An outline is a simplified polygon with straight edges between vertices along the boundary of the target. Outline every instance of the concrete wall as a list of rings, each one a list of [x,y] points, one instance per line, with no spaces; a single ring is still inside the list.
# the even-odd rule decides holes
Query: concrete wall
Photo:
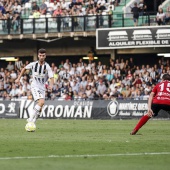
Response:
[[[0,57],[15,56],[34,56],[35,60],[37,55],[37,50],[40,48],[46,48],[47,50],[47,55],[50,56],[62,56],[83,55],[87,55],[88,51],[89,51],[91,46],[96,47],[96,41],[95,37],[89,37],[85,38],[80,36],[79,40],[74,40],[74,38],[66,38],[58,39],[49,43],[41,41],[25,39],[26,40],[4,40],[3,43],[0,43]],[[112,59],[113,57],[114,59],[116,54],[130,54],[159,53],[165,53],[170,52],[170,48],[136,48],[132,49],[128,49],[108,50],[97,50],[97,54],[107,54],[111,55]]]

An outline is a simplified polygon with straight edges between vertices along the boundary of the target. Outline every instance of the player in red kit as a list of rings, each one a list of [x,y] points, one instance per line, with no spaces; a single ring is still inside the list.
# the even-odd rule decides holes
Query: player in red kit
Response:
[[[148,100],[148,111],[139,121],[136,126],[130,134],[133,135],[135,135],[142,126],[152,117],[153,117],[157,116],[159,111],[161,110],[170,111],[170,75],[168,74],[164,74],[162,78],[162,81],[155,86],[152,91]]]

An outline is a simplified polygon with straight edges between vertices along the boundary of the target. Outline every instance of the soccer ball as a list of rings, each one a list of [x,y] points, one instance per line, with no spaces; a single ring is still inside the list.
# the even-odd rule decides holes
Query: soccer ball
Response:
[[[25,130],[28,132],[34,132],[36,130],[36,126],[35,123],[31,122],[28,122],[25,127]]]

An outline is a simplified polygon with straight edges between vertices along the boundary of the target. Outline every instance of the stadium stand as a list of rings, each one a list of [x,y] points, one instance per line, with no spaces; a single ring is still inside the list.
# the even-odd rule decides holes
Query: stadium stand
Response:
[[[51,63],[51,67],[54,73],[55,83],[52,94],[46,91],[46,99],[59,100],[96,100],[94,99],[108,100],[114,97],[127,100],[128,99],[137,100],[142,99],[147,100],[152,89],[162,78],[163,74],[168,73],[170,74],[170,65],[169,60],[161,59],[151,65],[146,64],[146,65],[139,66],[134,63],[133,58],[130,58],[125,61],[123,58],[114,60],[110,59],[108,66],[104,65],[99,60],[98,64],[91,60],[87,63],[80,59],[78,63],[73,63],[66,59],[67,60],[58,65],[57,66],[55,62]],[[20,84],[15,84],[14,81],[21,69],[27,63],[22,63],[20,60],[15,62],[9,62],[7,66],[0,68],[0,100],[17,100],[17,98],[30,99],[30,84],[32,77],[30,73],[27,71],[21,79]],[[48,86],[48,81],[45,85]]]
[[[83,100],[98,99],[102,99],[107,100],[114,96],[118,98],[125,99],[132,98],[136,100],[143,98],[147,99],[148,94],[156,83],[160,81],[163,74],[170,73],[170,69],[169,60],[161,60],[156,62],[152,65],[137,66],[130,60],[123,61],[123,58],[115,61],[110,58],[109,66],[102,65],[101,62],[97,63],[90,61],[86,63],[81,60],[76,64],[67,61],[59,66],[54,63],[51,66],[54,73],[56,83],[51,96],[47,90],[46,98],[64,100],[68,95],[73,99]],[[108,26],[107,14],[111,5],[113,10],[113,20],[112,27],[133,26],[132,14],[130,10],[130,7],[134,0],[121,0],[119,4],[118,1],[110,1],[106,2],[102,0],[82,2],[81,0],[75,9],[73,2],[63,1],[58,4],[54,10],[55,1],[46,1],[47,9],[46,14],[38,15],[40,14],[34,15],[32,8],[32,4],[35,3],[34,0],[31,0],[19,5],[19,3],[14,11],[13,7],[6,9],[6,15],[1,9],[0,18],[0,31],[6,33],[9,26],[13,26],[10,28],[15,31],[15,22],[9,22],[11,21],[20,20],[15,18],[15,14],[20,14],[20,16],[23,20],[23,25],[24,33],[28,33],[32,34],[34,27],[35,26],[35,33],[45,33],[46,25],[46,19],[48,19],[48,27],[50,31],[55,33],[65,29],[70,32],[72,25],[74,26],[76,31],[83,31],[83,16],[86,15],[87,26],[87,30],[95,30],[97,21],[96,14],[98,17],[98,23],[101,28]],[[27,72],[21,80],[20,85],[16,85],[14,82],[14,78],[19,74],[21,68],[15,69],[11,66],[15,63],[9,63],[6,68],[0,68],[0,96],[1,100],[8,99],[17,99],[18,97],[27,98],[30,93],[30,87],[31,75]],[[140,16],[138,25],[145,25],[147,21],[145,16]],[[168,8],[168,0],[166,0],[162,5],[163,9]],[[39,7],[42,4],[43,0],[37,0],[36,3]],[[59,5],[66,6],[61,9],[57,9]],[[18,12],[15,12],[16,9],[22,9]],[[2,4],[5,6],[10,6],[10,4]],[[95,12],[94,10],[95,4],[97,8]],[[59,14],[61,18],[55,18]],[[55,10],[56,16],[53,15]],[[155,15],[152,16],[155,20]],[[7,19],[8,16],[11,20]],[[140,2],[138,0],[134,2]],[[33,25],[34,21],[36,25]]]
[[[1,9],[3,12],[0,16],[0,22],[2,23],[0,27],[0,34],[24,34],[53,32],[63,32],[86,31],[94,31],[98,28],[119,27],[125,27],[134,26],[134,21],[133,23],[131,8],[130,8],[133,4],[135,2],[139,3],[139,0],[123,0],[119,1],[115,0],[107,0],[109,1],[102,0],[92,1],[94,0],[84,1],[66,1],[64,0],[60,2],[47,0],[43,2],[42,0],[30,0],[28,1],[24,1],[20,4],[11,4],[6,1],[1,2]],[[138,26],[152,25],[156,25],[156,12],[152,13],[146,13],[138,18]],[[169,0],[166,0],[162,5],[165,12],[167,9]],[[43,14],[39,12],[39,9],[40,8],[47,8]],[[17,20],[15,14],[18,13]],[[46,19],[48,19],[48,24],[46,24]],[[46,26],[48,26],[48,30],[47,32]],[[34,11],[36,8],[38,9],[37,11]],[[170,22],[166,22],[167,25]]]

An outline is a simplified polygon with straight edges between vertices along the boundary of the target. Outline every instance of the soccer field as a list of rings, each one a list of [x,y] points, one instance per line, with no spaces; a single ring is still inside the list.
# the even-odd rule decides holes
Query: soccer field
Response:
[[[138,135],[133,136],[129,135],[138,120],[38,120],[36,132],[26,132],[24,128],[26,121],[22,119],[0,119],[0,167],[1,170],[114,170],[166,170],[170,169],[170,120],[151,120],[140,130]]]

